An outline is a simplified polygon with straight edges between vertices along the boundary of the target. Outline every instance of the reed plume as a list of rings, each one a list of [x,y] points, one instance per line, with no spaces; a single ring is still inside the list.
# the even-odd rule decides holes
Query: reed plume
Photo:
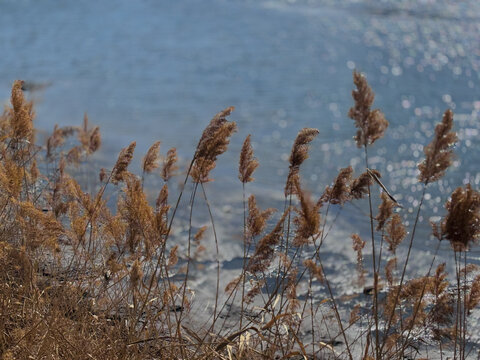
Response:
[[[251,144],[251,135],[248,135],[245,140],[242,147],[240,155],[239,166],[239,178],[242,183],[252,182],[255,179],[251,176],[255,170],[259,165],[258,161],[254,158],[253,151]]]
[[[266,226],[268,220],[271,216],[276,210],[272,208],[269,208],[263,211],[262,211],[257,207],[255,195],[251,194],[248,200],[248,206],[247,229],[248,235],[247,240],[248,242],[255,237],[262,233]]]
[[[101,145],[101,141],[100,128],[96,126],[92,128],[89,127],[89,122],[88,115],[85,113],[82,127],[75,129],[78,133],[77,137],[81,145],[77,148],[79,153],[82,152],[87,155],[90,155],[95,152],[99,149]]]
[[[150,173],[154,170],[159,167],[159,150],[161,142],[160,141],[156,141],[148,150],[144,158],[143,157],[142,169],[144,173]]]
[[[151,256],[152,242],[155,238],[153,225],[155,224],[154,219],[154,211],[149,205],[145,194],[142,189],[141,181],[134,175],[129,173],[124,173],[123,180],[126,186],[123,190],[124,196],[119,199],[117,207],[119,213],[128,225],[127,230],[127,243],[131,252],[134,253],[141,242],[143,240],[147,257]]]
[[[203,133],[197,146],[193,167],[191,171],[192,180],[197,183],[202,183],[210,181],[208,177],[209,173],[216,165],[216,161],[217,157],[226,151],[231,136],[236,130],[236,122],[228,122],[226,118],[234,109],[234,107],[230,107],[215,115]]]
[[[33,143],[33,120],[35,115],[33,109],[33,102],[25,100],[22,89],[23,81],[17,80],[13,83],[11,95],[11,102],[12,108],[8,110],[10,119],[10,127],[12,130],[11,138],[16,142],[26,141],[29,143]]]
[[[314,204],[310,194],[301,188],[299,181],[296,181],[296,193],[300,203],[300,207],[294,210],[299,214],[294,219],[294,223],[296,226],[296,233],[294,239],[294,245],[297,246],[306,245],[309,241],[313,241],[320,235],[320,215],[319,210],[321,206],[321,203]]]
[[[161,240],[168,235],[168,212],[170,208],[168,204],[168,185],[164,184],[157,197],[155,204],[154,216],[155,218],[154,224],[155,231],[157,235]]]
[[[362,252],[365,246],[366,242],[363,240],[361,238],[358,234],[352,234],[351,236],[353,243],[353,249],[357,254],[357,269],[359,280],[359,282],[363,282],[364,275],[363,262],[363,256]]]
[[[367,172],[363,172],[358,178],[354,179],[350,187],[350,193],[352,198],[354,199],[358,199],[362,198],[367,195],[368,195],[368,185],[372,185],[373,181],[371,175]],[[375,172],[375,175],[380,178],[381,177],[380,173],[376,170],[372,170],[370,171]]]
[[[308,157],[308,153],[309,145],[318,134],[320,132],[316,129],[312,128],[303,128],[298,134],[292,147],[292,148],[289,160],[290,165],[285,188],[285,194],[287,195],[292,194],[295,189],[295,182],[298,177],[300,166]]]
[[[170,148],[168,151],[163,163],[161,175],[164,181],[168,181],[171,177],[175,175],[175,172],[178,168],[177,163],[178,159],[177,155],[176,148]]]
[[[53,151],[64,144],[67,137],[73,135],[78,129],[75,127],[70,126],[66,127],[60,127],[56,124],[53,131],[51,135],[47,140],[47,145],[46,149],[47,151],[46,155],[47,159],[51,159],[54,156]]]
[[[351,166],[340,170],[332,186],[327,186],[324,192],[319,201],[319,203],[324,202],[328,202],[332,204],[338,204],[343,205],[346,201],[350,200],[352,176],[353,170]]]
[[[132,142],[129,146],[121,150],[116,163],[114,167],[111,175],[111,179],[112,183],[117,184],[122,181],[124,181],[127,173],[127,169],[129,165],[133,158],[133,154],[136,146],[136,142]]]
[[[391,253],[395,255],[397,246],[402,242],[405,237],[407,233],[404,225],[399,214],[394,214],[391,219],[388,223],[386,229],[385,241],[386,241],[388,245],[388,249]]]
[[[379,206],[379,212],[376,218],[378,222],[376,229],[378,231],[383,229],[385,224],[392,215],[395,204],[385,192],[382,192],[381,195],[382,202]]]
[[[169,268],[169,269],[176,265],[178,262],[178,245],[174,245],[170,251],[167,263],[167,268]]]
[[[275,246],[278,245],[283,234],[283,228],[284,222],[286,217],[289,212],[288,208],[283,214],[281,218],[272,230],[260,240],[256,246],[255,251],[251,258],[248,260],[247,270],[253,273],[257,273],[265,271],[269,266],[273,258],[274,254]]]
[[[456,143],[458,139],[456,133],[451,131],[453,127],[453,113],[449,108],[444,114],[441,123],[436,125],[434,138],[431,143],[424,148],[425,160],[418,165],[420,172],[418,177],[419,181],[427,184],[436,181],[442,177],[447,169],[451,164],[453,160],[453,150],[452,146]]]
[[[392,286],[394,281],[393,273],[397,265],[397,257],[393,257],[387,261],[387,263],[385,266],[385,275],[389,286]]]
[[[480,235],[480,193],[472,189],[470,184],[467,184],[465,188],[459,187],[452,193],[451,198],[445,205],[447,214],[442,223],[442,230],[447,240],[449,240],[452,246],[455,251],[465,251],[469,249],[470,245],[476,242]]]
[[[355,138],[358,147],[368,146],[372,144],[378,139],[382,137],[389,124],[384,115],[379,109],[371,110],[374,101],[375,95],[368,83],[364,75],[354,70],[353,75],[353,80],[357,90],[352,90],[352,96],[355,102],[354,106],[350,109],[348,114],[351,119],[355,121],[355,125],[358,130]]]
[[[197,231],[194,236],[194,243],[196,247],[195,252],[193,256],[193,258],[198,259],[201,254],[202,253],[206,250],[205,246],[201,244],[201,242],[205,235],[206,229],[207,231],[207,225],[200,227]]]
[[[87,151],[88,155],[95,152],[100,148],[101,144],[101,138],[100,129],[97,125],[96,127],[94,127],[90,134],[89,141],[89,145]]]

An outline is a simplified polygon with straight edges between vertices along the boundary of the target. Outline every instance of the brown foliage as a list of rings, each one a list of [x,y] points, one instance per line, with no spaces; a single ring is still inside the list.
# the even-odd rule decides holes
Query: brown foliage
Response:
[[[453,150],[452,146],[458,141],[456,133],[451,131],[453,127],[453,112],[450,110],[446,110],[442,118],[442,122],[437,125],[435,129],[435,136],[431,143],[424,147],[425,156],[425,160],[418,165],[420,172],[418,179],[425,184],[436,181],[442,177],[447,169],[451,164],[453,160]]]
[[[333,186],[327,186],[324,192],[319,201],[319,203],[324,202],[329,202],[332,204],[338,204],[342,205],[351,198],[351,184],[352,180],[353,168],[350,166],[340,170],[334,182]]]
[[[161,175],[164,181],[168,181],[171,177],[175,175],[175,172],[178,168],[176,164],[177,164],[178,159],[177,155],[176,148],[173,148],[169,149],[163,163],[162,171]]]
[[[294,245],[299,246],[307,244],[310,240],[312,242],[320,235],[320,215],[319,211],[321,204],[315,204],[312,199],[310,194],[301,188],[299,183],[297,180],[296,187],[296,193],[300,203],[300,207],[294,210],[299,214],[293,219],[296,226],[296,232],[294,240]]]
[[[371,176],[367,173],[369,172],[364,172],[357,178],[353,180],[350,191],[351,193],[351,197],[354,199],[358,199],[362,198],[367,195],[368,195],[368,185],[372,185],[373,181]],[[378,172],[377,176],[380,177]]]
[[[269,266],[273,258],[274,254],[275,246],[278,245],[283,234],[283,228],[285,219],[290,209],[287,209],[282,216],[273,229],[259,241],[255,249],[254,253],[249,260],[247,268],[251,273],[256,273],[265,271]]]
[[[386,232],[385,239],[388,245],[389,245],[388,250],[394,254],[396,253],[396,249],[401,242],[402,242],[406,235],[406,231],[400,216],[399,214],[394,214],[388,224],[386,228]]]
[[[360,236],[357,234],[352,234],[351,236],[353,243],[352,245],[353,249],[357,254],[357,270],[360,284],[362,282],[363,282],[364,275],[363,262],[363,256],[362,251],[365,246],[366,242],[362,240]]]
[[[33,106],[33,102],[29,102],[25,100],[22,89],[23,81],[17,80],[13,83],[11,95],[11,100],[12,108],[8,109],[8,113],[12,132],[11,135],[12,139],[16,142],[26,141],[29,143],[33,142],[33,121],[34,115]]]
[[[378,224],[376,228],[377,231],[383,229],[385,224],[392,215],[395,204],[385,192],[382,192],[381,195],[382,202],[379,207],[379,212],[376,218],[378,222]]]
[[[239,166],[239,178],[242,183],[252,182],[255,179],[251,176],[255,170],[259,165],[258,161],[254,157],[250,139],[252,135],[248,135],[244,141],[240,155]]]
[[[445,205],[447,212],[446,216],[442,223],[442,231],[448,241],[449,240],[452,246],[455,251],[463,251],[468,249],[470,245],[477,241],[480,234],[480,193],[472,189],[470,184],[467,184],[465,188],[459,187],[452,193],[451,198]]]
[[[295,189],[295,183],[298,177],[300,166],[308,157],[308,150],[310,144],[318,134],[320,132],[316,129],[310,128],[304,128],[299,131],[292,147],[292,148],[289,160],[290,165],[285,188],[285,194],[292,194]]]
[[[232,134],[236,131],[236,122],[228,122],[226,118],[234,109],[234,107],[230,107],[218,113],[210,122],[204,131],[197,146],[193,167],[191,171],[192,180],[197,183],[204,183],[210,181],[208,177],[209,173],[216,165],[216,161],[217,157],[226,151]]]
[[[254,195],[251,195],[248,200],[248,207],[247,228],[248,234],[247,241],[251,242],[251,239],[261,234],[267,225],[267,221],[276,210],[272,208],[267,209],[263,211],[259,210],[256,204],[256,199]]]
[[[33,107],[23,96],[20,82],[14,82],[11,105],[0,117],[0,267],[0,352],[4,358],[30,358],[113,359],[232,358],[241,359],[310,357],[301,331],[309,319],[313,339],[317,336],[312,357],[322,357],[327,348],[337,358],[345,354],[317,337],[330,317],[317,310],[325,303],[332,304],[347,347],[348,341],[337,307],[338,299],[323,271],[321,242],[316,241],[321,235],[320,213],[323,202],[342,205],[347,201],[364,197],[378,173],[371,169],[354,180],[352,167],[344,168],[316,204],[300,185],[299,168],[308,156],[308,147],[319,131],[306,128],[299,132],[292,149],[285,194],[297,196],[276,223],[269,223],[274,209],[259,210],[254,194],[248,198],[248,213],[244,213],[245,225],[245,253],[241,274],[229,282],[226,288],[228,299],[215,305],[215,315],[210,328],[191,330],[186,318],[195,320],[190,312],[193,271],[182,271],[205,249],[201,243],[206,227],[201,227],[192,239],[192,225],[185,230],[174,218],[181,201],[170,212],[168,180],[175,174],[177,155],[173,147],[162,160],[161,176],[165,182],[154,204],[144,191],[140,178],[128,171],[134,153],[135,142],[122,150],[111,172],[101,171],[101,185],[97,191],[86,192],[68,173],[70,163],[75,165],[99,148],[101,141],[99,127],[90,127],[85,114],[83,127],[55,127],[44,148],[34,144]],[[386,321],[393,314],[391,327],[380,343],[373,343],[370,331],[366,336],[365,360],[376,352],[379,358],[404,358],[404,349],[428,326],[434,336],[459,337],[459,326],[480,302],[480,275],[476,274],[477,268],[470,264],[459,270],[458,279],[463,278],[457,299],[448,282],[444,264],[438,266],[434,275],[417,276],[395,287],[394,270],[397,266],[396,249],[407,233],[399,214],[393,214],[394,199],[383,193],[377,221],[392,256],[386,263],[385,274],[390,288],[373,315],[362,302],[362,326],[371,327],[373,316],[383,308]],[[480,195],[468,185],[454,191],[446,206],[448,214],[435,231],[438,239],[448,238],[455,251],[466,251],[476,242],[480,233]],[[228,108],[215,116],[205,130],[196,149],[190,174],[196,183],[208,181],[209,171],[215,167],[217,157],[226,150],[236,125],[226,119],[234,108]],[[355,106],[349,111],[357,127],[357,146],[367,146],[383,135],[387,122],[378,110],[370,110],[374,96],[364,77],[355,72]],[[420,166],[421,180],[427,184],[441,176],[451,161],[450,143],[457,138],[451,131],[452,115],[447,112],[437,129],[434,141],[425,149],[426,159]],[[253,180],[252,175],[257,166],[248,135],[242,148],[239,165],[239,179],[245,183]],[[161,165],[158,141],[150,148],[141,164],[144,173],[150,173]],[[359,274],[363,277],[362,254],[365,242],[355,233],[352,237]],[[225,325],[239,300],[241,304],[239,330]],[[358,321],[361,307],[357,304],[351,314],[351,323]],[[327,288],[331,296],[319,302],[316,297]],[[312,279],[322,282],[322,291],[312,285]],[[109,182],[122,186],[110,191]],[[70,141],[80,143],[68,149]],[[379,264],[388,260],[380,255]],[[116,212],[111,211],[116,199]],[[78,137],[66,141],[74,133]],[[303,276],[308,271],[310,281]]]
[[[363,74],[354,71],[353,76],[353,80],[357,90],[352,90],[352,96],[354,100],[355,104],[349,111],[348,116],[355,121],[355,125],[358,129],[355,138],[358,147],[370,145],[383,136],[385,131],[388,126],[388,122],[385,118],[383,114],[379,109],[371,110],[375,97],[374,93],[368,84],[366,78]]]
[[[133,158],[133,154],[136,146],[136,142],[132,142],[129,146],[121,150],[116,163],[113,169],[111,176],[111,183],[117,184],[125,180],[127,172],[128,167]]]
[[[143,159],[142,170],[146,173],[150,173],[154,170],[159,167],[159,150],[161,142],[160,141],[156,141],[149,149],[147,153]]]

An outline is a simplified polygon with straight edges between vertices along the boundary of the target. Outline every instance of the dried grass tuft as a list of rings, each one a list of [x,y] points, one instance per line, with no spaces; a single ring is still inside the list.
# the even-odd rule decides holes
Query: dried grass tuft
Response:
[[[445,235],[445,238],[450,241],[452,248],[456,251],[463,251],[468,250],[473,243],[477,242],[480,235],[480,193],[472,189],[470,184],[466,184],[465,188],[459,187],[452,193],[451,198],[445,205],[447,214],[442,223],[442,231]]]
[[[133,154],[136,146],[136,142],[132,142],[129,146],[121,150],[111,175],[111,179],[112,183],[117,184],[120,182],[125,181],[128,172],[127,171],[128,167],[131,162],[133,158]]]
[[[253,173],[259,165],[258,161],[254,158],[253,151],[251,144],[251,135],[248,135],[245,140],[242,147],[240,154],[239,167],[239,178],[242,183],[252,182],[254,179],[252,176]]]
[[[175,176],[175,172],[178,168],[177,163],[178,159],[177,155],[176,148],[172,148],[170,149],[169,149],[163,163],[162,171],[161,175],[164,181],[170,181],[168,180],[174,176]]]
[[[424,148],[425,156],[425,160],[418,165],[420,172],[418,179],[425,184],[436,181],[444,176],[445,172],[451,164],[453,160],[453,146],[458,140],[456,133],[451,131],[453,127],[453,112],[450,110],[446,110],[440,123],[436,126],[434,140]]]
[[[226,118],[234,109],[234,107],[230,107],[216,114],[204,131],[197,146],[193,167],[190,174],[194,182],[199,183],[204,183],[210,181],[208,177],[210,171],[215,169],[217,157],[226,151],[231,137],[236,130],[236,122],[228,122]]]
[[[142,169],[144,173],[150,173],[154,170],[159,167],[159,152],[161,141],[157,141],[148,149],[147,153],[143,159]]]
[[[285,194],[293,194],[295,187],[295,183],[298,179],[299,170],[301,165],[308,157],[308,152],[310,144],[318,134],[320,132],[316,129],[312,128],[304,128],[299,131],[292,147],[292,148],[289,160],[290,165],[285,188]]]
[[[355,125],[358,130],[355,139],[358,147],[361,147],[373,144],[378,139],[383,137],[384,133],[388,126],[388,122],[381,111],[377,109],[371,110],[374,101],[375,95],[368,83],[364,75],[354,70],[353,79],[356,89],[352,91],[352,96],[356,105],[349,110],[348,116],[355,121]]]

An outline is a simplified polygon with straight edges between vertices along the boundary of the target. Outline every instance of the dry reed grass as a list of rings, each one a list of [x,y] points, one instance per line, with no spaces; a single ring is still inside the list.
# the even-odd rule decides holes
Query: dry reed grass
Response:
[[[55,127],[45,146],[34,144],[33,104],[24,98],[21,80],[12,85],[11,104],[0,118],[0,266],[0,353],[3,359],[49,358],[54,359],[260,359],[319,358],[404,359],[418,344],[418,335],[430,332],[440,351],[449,346],[456,360],[469,357],[468,318],[480,301],[480,276],[476,267],[467,263],[467,253],[480,237],[480,194],[469,185],[456,189],[446,203],[446,217],[438,224],[433,224],[434,235],[451,243],[456,263],[455,283],[449,283],[444,264],[439,264],[434,272],[435,255],[427,273],[408,278],[407,268],[425,191],[420,200],[416,220],[411,229],[406,260],[397,259],[396,251],[408,232],[395,208],[399,206],[380,181],[381,173],[368,167],[368,148],[385,133],[388,123],[380,110],[371,110],[375,95],[363,75],[354,71],[354,104],[349,113],[357,128],[356,143],[365,151],[365,171],[354,179],[352,167],[343,168],[317,201],[301,184],[300,168],[318,131],[310,128],[301,129],[293,143],[285,189],[285,207],[271,223],[275,209],[259,210],[254,194],[248,195],[246,187],[259,164],[254,155],[250,135],[245,139],[240,155],[238,176],[243,188],[243,265],[240,274],[225,287],[226,300],[221,304],[219,246],[205,185],[218,157],[226,151],[237,124],[227,120],[234,107],[228,108],[215,115],[201,136],[176,203],[169,200],[170,179],[178,175],[176,148],[171,148],[163,158],[160,154],[160,142],[154,142],[143,159],[141,178],[128,170],[133,159],[136,143],[132,143],[121,151],[111,171],[101,169],[99,189],[88,194],[68,172],[71,166],[81,166],[101,146],[100,129],[90,127],[86,114],[82,127]],[[366,242],[357,234],[352,234],[359,284],[367,277],[373,278],[371,305],[355,306],[347,321],[338,304],[342,297],[335,296],[323,263],[322,245],[328,238],[329,209],[367,197],[369,202],[373,266],[365,269],[363,258]],[[216,246],[217,284],[214,309],[209,323],[199,330],[188,321],[192,297],[189,280],[194,263],[206,249],[201,242],[207,227],[202,227],[193,235],[192,217],[197,191],[201,191],[209,212]],[[452,144],[458,141],[453,129],[453,113],[448,109],[436,129],[433,141],[425,147],[425,159],[419,166],[419,180],[425,188],[443,176],[452,162]],[[172,227],[189,179],[192,183],[188,235],[181,244],[173,242]],[[145,177],[157,175],[164,181],[154,205],[150,204],[143,188]],[[116,211],[107,206],[107,187],[118,186]],[[240,307],[234,326],[224,326],[234,306]],[[79,143],[68,148],[66,139],[75,134]],[[352,337],[350,328],[356,324],[362,331],[358,337]],[[381,202],[376,217],[372,204],[373,197]],[[376,183],[382,191],[378,199],[372,194]],[[381,292],[380,277],[386,278],[388,287]],[[328,341],[319,335],[323,330],[331,331]],[[319,291],[327,296],[322,302],[318,299]],[[342,338],[343,346],[334,346]]]

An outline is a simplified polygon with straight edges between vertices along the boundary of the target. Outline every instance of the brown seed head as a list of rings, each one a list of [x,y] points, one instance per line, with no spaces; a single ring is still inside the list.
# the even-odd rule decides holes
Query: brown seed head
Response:
[[[294,220],[297,227],[293,244],[296,246],[307,244],[309,241],[313,241],[320,234],[320,216],[319,209],[322,204],[315,204],[311,198],[310,194],[301,188],[300,183],[296,182],[296,193],[300,203],[300,208],[296,209],[297,215]]]
[[[249,243],[253,237],[260,235],[267,225],[267,221],[270,217],[276,210],[272,208],[269,208],[262,212],[256,205],[256,199],[254,195],[250,195],[248,202],[247,232],[248,232],[247,240]]]
[[[455,251],[464,251],[468,249],[472,243],[476,242],[480,235],[480,193],[472,189],[470,184],[467,184],[465,188],[459,187],[452,193],[451,198],[444,206],[447,210],[447,214],[445,218],[442,222],[442,231],[451,244]]]
[[[168,260],[167,265],[167,266],[169,269],[176,265],[178,262],[178,254],[177,256],[178,250],[178,245],[174,245],[170,251]]]
[[[324,192],[319,200],[319,203],[325,202],[329,202],[332,204],[338,204],[343,205],[346,201],[350,200],[352,176],[353,170],[351,166],[340,170],[336,178],[332,187],[327,186]]]
[[[255,179],[251,176],[255,170],[259,165],[258,161],[254,157],[250,139],[252,135],[248,135],[244,141],[240,155],[239,166],[239,178],[242,183],[252,182]]]
[[[53,152],[55,149],[63,145],[67,137],[72,135],[78,128],[70,126],[60,128],[56,123],[53,131],[51,136],[47,140],[47,157],[48,159],[52,158]]]
[[[12,109],[10,109],[10,123],[12,131],[12,138],[16,141],[20,141],[25,140],[31,143],[33,139],[33,120],[34,116],[33,107],[33,102],[29,102],[25,100],[22,89],[23,81],[15,80],[12,87],[11,99]]]
[[[353,199],[358,199],[362,198],[367,195],[368,195],[368,185],[372,185],[373,181],[371,176],[367,173],[369,172],[363,172],[358,178],[354,179],[352,183],[350,192]],[[377,170],[373,170],[371,171],[375,171]]]
[[[276,245],[278,245],[283,234],[284,222],[287,215],[290,210],[288,208],[282,216],[272,231],[266,235],[257,243],[254,254],[250,258],[246,269],[252,273],[257,273],[265,271],[270,265],[274,257],[274,250]]]
[[[397,257],[392,257],[394,258],[389,259],[385,267],[385,275],[388,282],[389,286],[392,286],[394,281],[394,277],[393,273],[397,265]]]
[[[143,160],[143,164],[142,168],[145,173],[150,173],[154,170],[159,167],[159,155],[160,141],[156,141],[149,149]]]
[[[290,167],[285,188],[286,195],[293,193],[294,189],[294,185],[299,172],[300,165],[308,158],[308,153],[309,145],[318,134],[320,132],[316,129],[312,128],[303,128],[298,134],[292,147],[289,161],[290,163]]]
[[[362,283],[364,279],[363,258],[363,249],[365,246],[366,242],[362,240],[360,236],[359,235],[354,233],[351,236],[353,242],[352,245],[353,249],[357,254],[357,270],[359,278],[358,279],[360,283]]]
[[[376,218],[377,222],[378,220],[378,226],[377,224],[376,230],[382,230],[385,224],[391,216],[392,215],[395,204],[385,192],[382,192],[381,195],[382,202],[379,206],[379,212]]]
[[[425,160],[418,165],[420,173],[418,178],[420,182],[427,184],[431,182],[436,181],[442,177],[447,169],[451,164],[453,160],[453,150],[452,146],[456,143],[458,139],[456,133],[451,131],[453,126],[453,112],[450,110],[446,110],[442,118],[442,122],[437,125],[435,129],[435,136],[431,143],[424,148],[425,156]]]
[[[86,153],[91,154],[95,152],[100,148],[101,144],[101,138],[100,129],[97,125],[90,133],[88,151]]]
[[[194,236],[194,241],[197,243],[199,243],[203,238],[205,234],[206,229],[207,231],[207,226],[203,226],[201,227],[200,227]]]
[[[394,214],[386,227],[386,231],[385,240],[389,245],[388,250],[394,254],[396,253],[396,249],[401,242],[402,242],[406,235],[406,231],[400,216],[399,214]]]
[[[161,175],[164,181],[168,181],[171,177],[175,175],[175,171],[179,168],[176,164],[178,160],[176,149],[177,148],[172,148],[168,150],[166,158],[164,160]]]
[[[116,184],[119,182],[124,181],[126,173],[127,173],[127,169],[133,157],[133,154],[136,146],[136,142],[132,142],[129,146],[123,149],[122,150],[119,155],[116,163],[113,169],[111,179],[112,183]]]
[[[233,107],[229,107],[216,115],[204,131],[197,147],[194,164],[191,173],[194,182],[201,183],[209,181],[208,176],[210,171],[215,167],[217,157],[225,152],[229,143],[231,135],[236,131],[236,122],[227,122],[226,118],[234,109]]]
[[[388,122],[381,111],[377,109],[371,111],[370,109],[373,104],[375,96],[364,75],[354,70],[353,75],[353,79],[356,89],[351,92],[355,103],[348,113],[349,117],[355,121],[355,125],[358,130],[355,138],[358,147],[367,146],[372,144],[378,139],[383,137],[384,133],[388,126]]]

